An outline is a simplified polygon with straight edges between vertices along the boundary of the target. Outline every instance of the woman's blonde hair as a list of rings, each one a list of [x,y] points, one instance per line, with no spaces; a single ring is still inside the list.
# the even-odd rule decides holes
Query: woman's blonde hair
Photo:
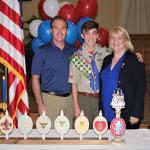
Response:
[[[131,42],[130,37],[126,29],[122,27],[118,26],[116,26],[110,31],[109,38],[111,38],[112,34],[112,33],[116,33],[119,34],[120,32],[125,40],[126,44],[126,48],[129,49],[131,50],[129,51],[134,51],[134,48]]]

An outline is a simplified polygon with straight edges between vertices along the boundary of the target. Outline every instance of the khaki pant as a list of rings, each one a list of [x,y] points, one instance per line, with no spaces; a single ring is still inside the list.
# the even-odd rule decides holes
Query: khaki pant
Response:
[[[60,115],[61,110],[63,110],[65,116],[68,117],[68,118],[70,122],[70,128],[72,128],[73,112],[73,108],[71,95],[67,97],[63,97],[59,96],[51,95],[47,93],[42,93],[42,97],[45,105],[46,107],[47,112],[47,116],[51,119],[52,124],[52,128],[54,128],[54,122],[57,116]]]
[[[85,116],[89,119],[89,123],[90,127],[88,128],[92,129],[93,127],[93,122],[96,116],[97,117],[99,114],[99,109],[98,111],[99,102],[99,98],[97,98],[89,96],[85,96],[78,94],[78,99],[79,107],[81,111],[83,110]]]

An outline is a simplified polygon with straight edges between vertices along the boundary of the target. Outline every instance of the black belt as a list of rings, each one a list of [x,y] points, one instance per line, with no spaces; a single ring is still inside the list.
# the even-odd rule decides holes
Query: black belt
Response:
[[[70,93],[60,94],[55,92],[43,91],[41,92],[46,93],[52,95],[63,97],[67,97],[70,96]]]
[[[78,94],[85,96],[96,97],[94,98],[99,98],[99,93],[90,93],[82,92],[78,92]]]

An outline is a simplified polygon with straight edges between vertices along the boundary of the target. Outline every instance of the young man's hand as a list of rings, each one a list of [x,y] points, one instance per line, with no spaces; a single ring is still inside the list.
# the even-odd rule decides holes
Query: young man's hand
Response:
[[[138,61],[140,61],[142,64],[144,62],[143,55],[141,53],[137,52],[138,53],[135,53],[137,57]]]
[[[79,106],[75,106],[74,109],[74,116],[76,117],[80,116],[80,110]]]

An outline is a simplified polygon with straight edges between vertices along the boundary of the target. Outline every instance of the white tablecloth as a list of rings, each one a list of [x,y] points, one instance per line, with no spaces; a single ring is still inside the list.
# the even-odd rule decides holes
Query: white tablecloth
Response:
[[[150,130],[148,129],[139,129],[137,130],[127,130],[123,138],[125,140],[126,144],[121,146],[111,145],[113,144],[101,145],[65,145],[47,144],[49,145],[41,144],[0,144],[0,150],[85,150],[97,150],[101,149],[114,150],[149,150],[150,148]],[[15,129],[9,137],[23,137],[19,131],[17,130],[19,129]],[[68,134],[67,134],[63,137],[78,137],[78,136],[74,130],[69,130]],[[41,135],[35,129],[27,136],[30,137],[40,137]],[[91,130],[87,131],[89,132],[82,138],[87,137],[94,138],[98,136]],[[48,135],[45,136],[47,137],[58,137],[59,135],[53,130],[51,130]],[[110,132],[109,129],[106,134],[102,137],[108,137],[110,142],[113,138],[113,137]]]

